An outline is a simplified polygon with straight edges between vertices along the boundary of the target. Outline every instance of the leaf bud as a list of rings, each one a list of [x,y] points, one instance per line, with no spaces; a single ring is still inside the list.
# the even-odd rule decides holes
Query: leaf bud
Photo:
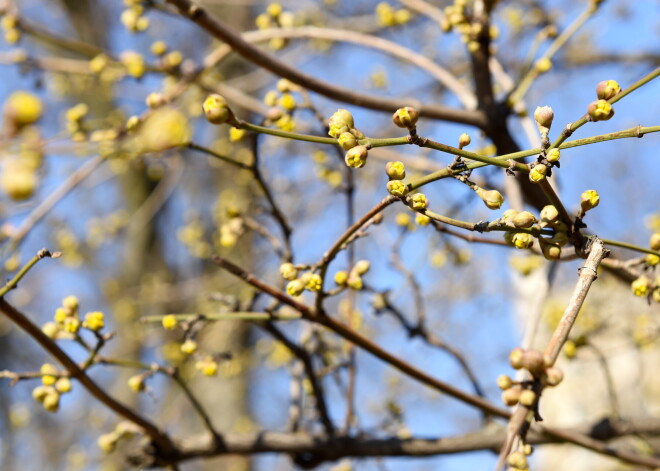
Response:
[[[458,145],[459,143],[459,149],[463,149],[463,148],[468,146],[471,142],[471,139],[469,135],[465,133],[464,133],[459,136]]]
[[[393,115],[392,120],[395,125],[401,128],[406,128],[411,129],[415,127],[419,117],[419,113],[415,108],[409,107],[405,107],[403,108],[399,108]]]
[[[391,180],[403,180],[406,174],[405,171],[405,167],[403,163],[399,161],[391,161],[386,164],[385,169],[386,173]]]
[[[621,92],[621,88],[619,84],[614,80],[606,80],[599,83],[596,88],[596,93],[598,98],[604,100],[608,100],[614,97]]]
[[[588,107],[587,112],[592,121],[602,121],[609,120],[614,114],[614,110],[609,102],[601,99],[590,103]]]
[[[532,213],[527,211],[523,211],[515,215],[512,219],[513,224],[518,228],[529,228],[537,222],[536,217]]]
[[[340,109],[332,115],[329,120],[329,130],[328,134],[332,137],[337,138],[344,132],[350,132],[350,129],[354,128],[354,120],[352,114],[348,110]]]
[[[519,249],[528,249],[532,247],[534,242],[534,238],[531,234],[525,233],[515,233],[512,238],[512,242],[515,247]]]
[[[544,133],[548,132],[552,124],[554,117],[554,113],[551,107],[547,106],[542,106],[544,107],[537,106],[534,113],[534,118],[539,129],[539,132]]]
[[[367,147],[362,145],[358,145],[348,150],[345,156],[345,162],[348,167],[355,168],[360,168],[364,167],[367,161],[368,153]]]
[[[590,210],[598,206],[600,200],[599,195],[596,190],[587,190],[581,194],[581,198],[580,202],[582,210],[585,212]]]
[[[536,183],[541,181],[546,178],[547,168],[544,164],[536,164],[531,170],[529,174],[529,178],[531,182]]]
[[[386,188],[388,192],[394,196],[403,197],[407,194],[409,190],[407,185],[400,180],[391,180],[387,182]]]
[[[475,191],[485,204],[488,208],[492,210],[499,209],[504,201],[503,195],[496,190],[484,190],[483,188],[477,187]]]
[[[338,144],[345,150],[349,150],[354,147],[358,145],[358,142],[355,136],[350,132],[344,132],[339,136],[338,140]]]

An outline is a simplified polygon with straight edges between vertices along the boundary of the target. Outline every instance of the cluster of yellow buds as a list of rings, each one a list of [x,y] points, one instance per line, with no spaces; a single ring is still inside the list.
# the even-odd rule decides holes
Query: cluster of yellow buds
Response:
[[[363,288],[362,276],[368,272],[370,268],[370,262],[366,260],[359,260],[352,268],[349,272],[342,270],[337,272],[334,277],[335,283],[339,286],[345,286],[353,290],[358,291]]]
[[[609,101],[621,92],[621,88],[617,81],[611,80],[607,80],[599,83],[596,88],[597,100],[590,103],[587,109],[587,113],[591,121],[602,121],[609,120],[614,114],[614,109]]]
[[[507,456],[507,463],[511,469],[515,470],[528,471],[529,465],[527,457],[533,451],[530,445],[526,444],[521,451],[514,451]]]
[[[128,31],[135,33],[144,31],[148,28],[150,23],[148,18],[144,14],[144,7],[140,4],[134,4],[122,11],[120,18],[121,22]]]
[[[218,94],[212,94],[207,96],[202,105],[203,111],[207,120],[213,124],[218,124],[231,123],[236,120],[232,111],[229,107],[224,97]]]
[[[255,21],[257,28],[261,30],[272,28],[291,28],[297,25],[297,21],[294,12],[284,11],[281,4],[275,2],[268,5],[265,13],[258,15]],[[279,38],[272,38],[269,42],[269,47],[273,50],[279,50],[285,47],[288,42],[286,38],[281,37]]]
[[[141,431],[138,426],[128,421],[123,421],[118,423],[114,430],[112,432],[101,435],[97,440],[98,447],[105,453],[110,453],[115,450],[118,443],[121,439],[128,438],[140,433]]]
[[[285,263],[280,266],[280,274],[287,280],[289,280],[286,287],[286,292],[291,296],[299,296],[306,290],[313,292],[319,292],[322,288],[323,280],[319,274],[311,272],[307,272],[298,277],[298,270],[292,263]]]
[[[11,45],[16,43],[20,40],[19,20],[17,16],[11,13],[7,13],[2,16],[0,23],[4,32],[4,38],[6,43]]]
[[[453,4],[449,5],[444,8],[444,17],[441,23],[441,28],[445,33],[454,30],[461,36],[461,41],[466,44],[470,52],[476,52],[479,48],[479,38],[487,35],[491,40],[495,40],[499,35],[499,30],[495,25],[491,25],[488,31],[484,30],[484,26],[479,22],[472,22],[471,13],[467,10],[468,4],[467,0],[454,0]]]
[[[86,136],[86,131],[83,122],[84,118],[89,114],[89,107],[84,103],[79,103],[65,112],[66,128],[71,135],[73,141],[79,142],[84,140]]]
[[[69,338],[78,334],[81,327],[85,328],[91,331],[97,332],[101,330],[105,327],[105,317],[103,312],[99,311],[95,311],[86,313],[81,323],[79,312],[79,302],[77,297],[73,296],[66,296],[62,302],[62,306],[56,309],[52,323],[48,322],[42,327],[42,331],[50,338]]]
[[[195,368],[199,371],[206,376],[215,376],[218,371],[218,363],[214,357],[210,356],[206,356],[195,363]]]
[[[295,128],[295,121],[292,114],[299,106],[295,94],[302,90],[300,86],[286,79],[279,79],[276,85],[276,89],[270,90],[265,95],[263,100],[265,104],[271,108],[268,113],[266,124],[273,123],[280,129],[287,132],[292,132]]]
[[[550,365],[548,359],[539,351],[532,349],[515,348],[510,354],[509,359],[511,365],[515,370],[523,369],[527,370],[535,379],[541,382],[542,387],[553,387],[558,385],[563,379],[563,372],[558,368]],[[516,382],[507,375],[500,375],[497,379],[498,387],[503,390],[502,397],[503,402],[508,406],[513,406],[517,404],[521,404],[528,407],[534,406],[538,398],[536,393],[532,390],[530,382]]]
[[[361,168],[365,166],[368,158],[368,147],[364,145],[360,145],[360,141],[366,138],[364,134],[354,127],[354,120],[352,115],[348,110],[340,109],[330,117],[328,123],[329,129],[328,134],[332,137],[337,139],[340,146],[347,151],[345,155],[345,162],[348,167],[355,168]]]
[[[54,365],[46,363],[42,365],[40,370],[42,385],[38,386],[33,390],[32,395],[34,399],[42,404],[45,410],[52,412],[56,412],[59,408],[61,394],[69,393],[72,388],[71,382],[68,376],[60,373]]]
[[[391,27],[405,24],[409,22],[412,16],[410,11],[405,8],[394,9],[388,2],[381,2],[376,5],[375,11],[378,24],[385,27]]]

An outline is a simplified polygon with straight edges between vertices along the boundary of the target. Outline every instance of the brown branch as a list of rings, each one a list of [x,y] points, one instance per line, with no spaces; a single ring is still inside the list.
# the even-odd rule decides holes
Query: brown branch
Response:
[[[310,468],[325,462],[347,457],[359,458],[404,456],[413,457],[425,457],[485,450],[493,450],[499,448],[506,438],[506,430],[501,429],[487,429],[456,436],[436,438],[426,438],[414,437],[406,439],[395,437],[376,438],[361,436],[338,436],[321,438],[305,433],[288,433],[265,431],[247,434],[229,434],[224,436],[222,442],[214,442],[209,435],[196,435],[178,443],[179,461],[230,454],[252,455],[263,453],[285,453],[293,455],[298,465]],[[535,445],[565,442],[560,437],[564,432],[570,435],[587,435],[589,440],[608,440],[633,434],[644,434],[654,436],[660,435],[660,420],[645,417],[625,420],[617,420],[605,419],[585,426],[572,429],[561,429],[556,437],[532,431],[528,437],[528,442]],[[652,457],[639,457],[638,463],[650,466],[657,467],[660,459]],[[610,448],[610,455],[617,458],[626,453]]]
[[[205,10],[195,5],[188,0],[166,0],[178,8],[181,15],[188,18],[216,38],[228,44],[236,52],[251,62],[295,83],[329,98],[351,104],[376,110],[391,112],[401,107],[413,105],[418,109],[420,116],[476,126],[481,128],[486,126],[486,120],[482,113],[477,111],[455,109],[438,105],[415,103],[405,99],[392,99],[363,94],[323,81],[302,72],[298,69],[283,62],[243,39],[241,35],[216,18],[211,17]]]
[[[293,299],[280,290],[261,281],[251,274],[227,260],[216,255],[212,258],[215,263],[259,290],[292,307],[301,313],[304,319],[323,325],[348,341],[365,350],[406,375],[430,387],[475,407],[491,415],[508,419],[510,415],[508,411],[495,405],[481,397],[470,394],[431,376],[407,362],[393,355],[346,325],[324,314],[320,314],[308,306]]]
[[[584,265],[578,271],[578,280],[568,305],[546,348],[544,356],[544,362],[548,367],[554,365],[565,342],[577,318],[579,312],[585,300],[591,285],[597,277],[597,271],[601,261],[610,253],[605,249],[601,240],[594,236],[588,248],[589,253]],[[529,414],[533,407],[520,404],[510,419],[507,439],[502,447],[496,469],[501,469],[504,465],[506,458],[511,452],[515,438],[519,436],[525,438],[524,430],[529,423]],[[537,395],[541,394],[542,388],[539,384]]]
[[[47,336],[29,319],[22,313],[9,304],[4,298],[0,298],[0,311],[20,328],[35,340],[51,355],[62,364],[68,372],[70,377],[77,379],[88,392],[101,402],[120,416],[132,422],[143,429],[157,448],[157,456],[169,461],[176,459],[177,451],[175,446],[167,434],[150,421],[114,399],[102,388],[93,381],[79,365],[70,358],[52,339]]]

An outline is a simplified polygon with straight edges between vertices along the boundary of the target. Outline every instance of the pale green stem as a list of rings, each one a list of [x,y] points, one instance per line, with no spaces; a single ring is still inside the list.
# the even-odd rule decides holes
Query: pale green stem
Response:
[[[619,247],[628,249],[634,251],[638,251],[636,252],[651,254],[660,257],[660,252],[654,250],[623,242],[605,239],[601,239],[604,244],[607,245]]]
[[[9,291],[15,288],[22,279],[37,262],[42,259],[48,257],[53,257],[54,255],[50,253],[47,249],[42,249],[20,269],[18,273],[1,288],[0,289],[0,298],[4,297]],[[56,258],[60,253],[55,253]]]

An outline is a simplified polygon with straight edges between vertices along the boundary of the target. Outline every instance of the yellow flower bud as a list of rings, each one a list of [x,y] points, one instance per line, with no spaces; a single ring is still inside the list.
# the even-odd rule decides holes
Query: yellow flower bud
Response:
[[[56,381],[55,386],[56,391],[63,394],[71,391],[72,387],[70,379],[67,377],[61,377]]]
[[[534,242],[534,238],[531,234],[523,233],[515,233],[512,238],[512,242],[515,247],[519,249],[528,249],[532,247]]]
[[[95,312],[90,312],[85,315],[85,320],[82,326],[93,331],[97,331],[101,330],[104,326],[104,313],[99,311],[93,311]]]
[[[550,162],[555,163],[553,162],[558,162],[560,158],[560,150],[556,148],[553,148],[548,151],[546,155],[546,159]]]
[[[80,328],[81,324],[80,320],[76,317],[67,317],[64,322],[63,326],[64,330],[72,334],[77,334]]]
[[[518,403],[520,395],[522,391],[519,385],[514,386],[507,389],[502,392],[502,400],[504,404],[510,407],[514,406]]]
[[[370,262],[366,260],[359,260],[355,265],[352,270],[352,273],[354,273],[358,275],[363,275],[369,271],[370,267]]]
[[[419,114],[417,110],[411,107],[403,107],[405,108],[400,108],[394,113],[392,118],[395,125],[401,128],[406,128],[411,129],[415,127],[419,117]]]
[[[362,289],[363,287],[362,277],[355,275],[350,275],[347,281],[347,286],[353,290],[358,291]]]
[[[180,348],[182,352],[188,354],[192,354],[196,351],[198,347],[197,342],[191,339],[187,339],[181,344]]]
[[[590,103],[588,107],[587,112],[592,121],[602,121],[609,120],[614,114],[614,110],[609,102],[601,99]]]
[[[386,187],[388,192],[393,195],[399,197],[403,197],[407,194],[409,190],[407,185],[400,180],[391,180],[387,182]]]
[[[59,404],[60,396],[54,389],[44,397],[43,404],[44,409],[49,412],[56,412],[59,408]]]
[[[521,347],[516,347],[510,352],[509,359],[510,364],[515,370],[523,368],[523,361],[524,351]]]
[[[552,67],[552,63],[550,59],[546,58],[541,58],[535,62],[534,66],[537,72],[542,73],[548,72]]]
[[[531,213],[527,211],[523,211],[515,215],[512,219],[512,223],[518,228],[529,228],[537,222],[536,217]]]
[[[367,161],[368,154],[368,150],[366,146],[358,145],[348,150],[345,156],[345,162],[348,167],[355,168],[361,168],[365,166]]]
[[[18,201],[23,201],[33,196],[37,186],[37,175],[31,167],[21,162],[8,162],[5,166],[0,176],[0,185],[4,193],[13,200]]]
[[[43,113],[43,106],[41,101],[37,96],[25,91],[16,91],[9,96],[5,102],[3,112],[5,119],[17,128],[32,124],[39,120]]]
[[[311,274],[306,282],[305,287],[308,290],[313,292],[317,292],[321,290],[322,284],[322,280],[320,275],[318,274]]]
[[[500,375],[497,379],[497,384],[500,389],[505,390],[510,388],[513,384],[513,380],[507,375]]]
[[[45,398],[53,389],[53,387],[40,385],[33,389],[32,394],[33,399],[39,402],[43,402]]]
[[[542,164],[537,164],[530,170],[529,177],[530,181],[536,183],[545,179],[547,171],[547,167]]]
[[[131,390],[135,392],[139,392],[144,391],[145,387],[145,379],[143,374],[136,374],[138,375],[131,376],[128,380],[128,385]]]
[[[523,452],[517,451],[510,454],[507,458],[507,464],[513,468],[520,470],[524,470],[528,468],[528,462]],[[522,392],[521,395],[522,397]]]
[[[645,262],[650,266],[655,266],[659,264],[660,262],[660,257],[656,255],[652,254],[647,254],[645,258]]]
[[[540,215],[540,219],[539,224],[542,228],[554,226],[559,219],[559,215],[558,211],[555,206],[551,205],[547,205],[541,210]]]
[[[477,187],[475,190],[476,193],[482,200],[487,207],[492,210],[499,209],[504,201],[503,195],[496,190],[484,190],[483,188]]]
[[[530,407],[535,403],[536,399],[536,393],[533,392],[535,391],[529,390],[525,390],[521,392],[519,399],[519,403],[525,406]]]
[[[344,286],[346,283],[348,279],[348,273],[345,271],[339,271],[335,274],[334,279],[335,283],[339,286]]]
[[[459,136],[458,144],[459,142],[459,148],[462,149],[467,146],[471,143],[471,139],[469,135],[465,133],[464,133]]]
[[[121,54],[120,59],[125,68],[127,73],[131,76],[137,78],[141,78],[146,71],[146,65],[144,59],[142,55],[134,51],[127,51]]]
[[[105,434],[100,436],[97,440],[97,444],[100,449],[105,453],[110,453],[115,450],[118,439],[117,435],[113,433]]]
[[[358,145],[358,141],[354,135],[350,132],[344,132],[339,136],[338,140],[338,144],[345,150],[349,150],[353,148]]]
[[[290,281],[295,280],[298,274],[298,271],[292,263],[282,263],[279,269],[281,276],[285,279]]]
[[[563,379],[563,374],[562,370],[556,367],[550,367],[545,370],[546,378],[546,384],[551,387],[557,386]]]
[[[211,94],[204,100],[202,107],[208,121],[214,124],[222,124],[228,122],[233,115],[227,104],[226,100],[221,95],[215,94]]]
[[[552,244],[547,244],[543,243],[541,246],[542,252],[544,256],[547,260],[558,260],[561,256],[561,250],[560,246]]]
[[[196,363],[196,369],[206,376],[216,376],[218,368],[218,363],[211,357],[206,357],[205,359],[201,360]]]
[[[423,193],[417,193],[415,194],[414,194],[410,197],[411,203],[412,208],[416,210],[422,210],[428,207],[428,201],[426,197]]]
[[[430,223],[431,219],[431,218],[423,214],[419,213],[415,216],[415,221],[418,225],[422,226],[426,226]]]
[[[354,120],[352,114],[348,110],[340,109],[333,114],[329,120],[329,130],[328,134],[332,137],[337,138],[344,132],[349,132],[354,126]]]
[[[178,323],[177,319],[175,315],[169,314],[170,315],[165,315],[162,319],[162,326],[167,330],[172,330],[176,327]]]
[[[581,194],[581,198],[580,202],[582,210],[586,212],[587,211],[592,209],[598,206],[600,200],[599,195],[596,190],[587,190]]]
[[[165,42],[163,41],[157,41],[153,43],[152,42],[150,49],[153,55],[160,56],[167,52],[167,46]]]
[[[300,279],[296,279],[289,282],[286,287],[286,292],[291,296],[299,296],[304,291],[305,287],[305,283]]]
[[[647,276],[643,275],[634,280],[631,284],[631,288],[634,295],[642,297],[648,295],[651,287],[651,280]]]
[[[52,339],[56,338],[60,330],[60,328],[57,323],[52,322],[48,322],[42,326],[42,332],[48,337]]]
[[[597,98],[604,100],[608,100],[614,97],[621,92],[621,88],[619,84],[614,80],[607,80],[599,83],[596,88]]]
[[[656,251],[660,251],[660,232],[652,234],[649,240],[649,245],[651,249]]]
[[[163,95],[157,92],[152,92],[147,96],[145,100],[145,104],[150,108],[156,108],[163,105],[165,102]]]

